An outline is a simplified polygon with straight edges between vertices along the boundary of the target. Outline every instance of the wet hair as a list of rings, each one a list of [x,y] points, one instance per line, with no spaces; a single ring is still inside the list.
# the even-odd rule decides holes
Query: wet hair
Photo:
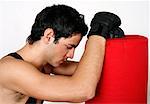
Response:
[[[79,13],[77,10],[69,6],[63,5],[52,5],[54,6],[47,7],[44,9],[36,16],[34,24],[32,26],[31,34],[28,36],[27,41],[29,44],[33,44],[36,41],[40,40],[42,35],[44,35],[44,31],[48,28],[52,28],[54,32],[55,40],[53,41],[57,42],[61,37],[67,38],[72,36],[73,34],[80,33],[82,38],[87,33],[88,29],[87,25],[85,23],[84,19],[84,15],[80,14]]]

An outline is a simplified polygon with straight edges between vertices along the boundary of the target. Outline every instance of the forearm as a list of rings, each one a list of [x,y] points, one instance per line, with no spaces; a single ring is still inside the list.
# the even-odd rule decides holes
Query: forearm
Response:
[[[52,73],[58,75],[69,75],[69,76],[73,75],[76,70],[77,66],[79,62],[71,61],[67,61],[65,62],[61,65],[59,67],[53,68]]]
[[[105,49],[105,39],[103,37],[97,36],[91,36],[87,42],[85,51],[82,58],[81,57],[80,63],[79,63],[76,71],[74,75],[73,76],[74,80],[75,79],[79,86],[84,87],[87,89],[88,87],[89,89],[92,93],[95,92],[96,87],[100,77],[102,69],[104,57]]]

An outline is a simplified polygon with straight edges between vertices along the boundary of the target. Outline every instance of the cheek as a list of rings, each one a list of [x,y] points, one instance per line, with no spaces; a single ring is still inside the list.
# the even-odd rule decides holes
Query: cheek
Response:
[[[68,51],[66,48],[67,47],[58,47],[56,51],[57,56],[64,57],[65,57]]]

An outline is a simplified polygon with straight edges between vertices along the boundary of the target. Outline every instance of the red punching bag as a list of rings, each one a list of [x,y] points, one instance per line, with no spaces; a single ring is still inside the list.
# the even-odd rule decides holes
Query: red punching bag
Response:
[[[146,104],[147,102],[147,93],[148,73],[148,40],[146,37],[137,35],[126,35],[126,36],[122,38],[108,39],[106,43],[106,47],[104,63],[103,69],[102,73],[101,78],[98,84],[96,94],[94,98],[84,103],[87,104],[137,104]]]

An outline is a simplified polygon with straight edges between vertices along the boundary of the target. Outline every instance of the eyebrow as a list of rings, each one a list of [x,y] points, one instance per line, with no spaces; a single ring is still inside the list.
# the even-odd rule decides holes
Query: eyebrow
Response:
[[[75,48],[78,46],[73,44],[72,44],[68,44]]]

